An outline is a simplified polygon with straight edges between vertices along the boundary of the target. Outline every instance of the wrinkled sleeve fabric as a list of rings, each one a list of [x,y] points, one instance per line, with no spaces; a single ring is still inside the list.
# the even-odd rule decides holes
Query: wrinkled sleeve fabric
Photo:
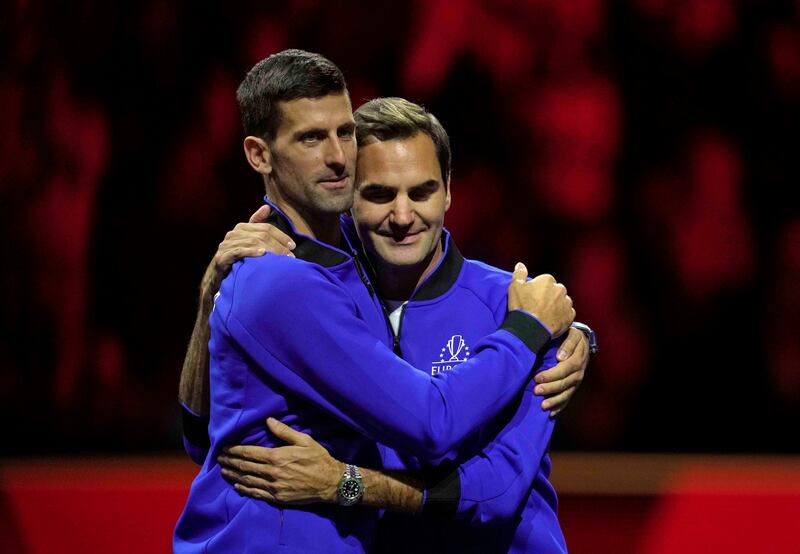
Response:
[[[479,454],[461,464],[458,469],[460,480],[460,498],[457,508],[457,517],[467,519],[472,525],[501,523],[513,517],[529,495],[535,479],[541,467],[541,461],[547,452],[555,423],[548,412],[540,408],[541,397],[533,395],[535,383],[531,379],[523,391],[513,414],[498,431],[496,426],[489,424],[486,430],[491,439]],[[551,344],[536,367],[537,373],[557,364],[556,355],[560,341]]]
[[[246,262],[235,274],[227,313],[216,313],[214,317],[222,317],[227,331],[259,368],[292,392],[327,411],[370,438],[429,460],[440,457],[472,432],[493,417],[514,398],[529,379],[538,351],[550,338],[549,333],[536,319],[521,312],[512,312],[500,328],[476,345],[474,358],[450,372],[433,377],[415,369],[399,358],[380,340],[376,338],[358,314],[356,302],[337,278],[318,266],[292,260],[281,260],[268,271],[257,271],[258,263]],[[269,317],[263,317],[268,305]]]

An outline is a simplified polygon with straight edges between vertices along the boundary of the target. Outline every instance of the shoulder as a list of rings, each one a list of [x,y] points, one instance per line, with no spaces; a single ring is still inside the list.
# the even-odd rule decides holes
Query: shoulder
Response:
[[[286,256],[267,254],[257,258],[249,258],[236,263],[220,288],[219,300],[223,300],[230,304],[232,311],[240,314],[255,310],[267,304],[272,309],[304,302],[307,298],[321,295],[324,289],[338,289],[341,285],[332,273],[317,264]]]
[[[458,285],[471,291],[493,310],[506,307],[508,287],[511,281],[511,273],[477,260],[465,259],[461,277]]]

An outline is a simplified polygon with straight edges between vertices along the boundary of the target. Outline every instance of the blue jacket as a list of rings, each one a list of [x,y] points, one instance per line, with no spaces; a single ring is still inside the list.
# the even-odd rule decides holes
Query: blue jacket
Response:
[[[344,236],[341,250],[298,234],[284,215],[274,208],[270,221],[294,238],[296,258],[270,255],[239,261],[222,284],[210,321],[211,384],[210,447],[201,471],[193,482],[185,508],[177,524],[173,544],[175,552],[364,552],[372,546],[378,511],[363,507],[346,509],[333,505],[281,507],[240,495],[221,476],[216,457],[224,445],[249,444],[271,447],[277,445],[263,424],[268,415],[311,435],[340,460],[374,468],[381,464],[376,441],[428,461],[437,461],[501,411],[527,383],[538,351],[550,340],[549,332],[533,318],[520,312],[509,313],[500,327],[473,345],[471,360],[434,377],[397,358],[391,350],[392,338],[380,304],[353,253],[353,244]]]
[[[431,465],[423,463],[406,454],[382,447],[385,469],[421,468],[426,476],[426,497],[422,518],[386,513],[380,528],[377,552],[535,552],[539,553],[566,552],[566,545],[556,514],[558,499],[548,479],[551,467],[548,451],[554,422],[539,406],[540,398],[534,396],[532,378],[515,401],[491,422]],[[414,292],[403,310],[395,349],[412,365],[434,376],[458,368],[473,357],[473,346],[503,322],[507,311],[507,290],[511,277],[509,273],[476,261],[464,259],[445,230],[443,237],[444,255],[437,267]],[[560,341],[552,341],[536,362],[535,371],[546,369],[558,363],[555,357]]]

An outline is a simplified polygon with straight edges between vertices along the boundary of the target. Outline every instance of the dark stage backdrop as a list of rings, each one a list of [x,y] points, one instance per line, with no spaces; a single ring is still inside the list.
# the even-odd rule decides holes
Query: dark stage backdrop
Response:
[[[263,186],[244,161],[234,92],[240,80],[255,61],[289,46],[322,52],[344,69],[355,105],[378,95],[400,95],[427,105],[450,130],[454,154],[453,205],[447,220],[464,254],[506,268],[523,259],[535,273],[550,272],[569,285],[580,318],[598,330],[602,352],[592,363],[583,387],[557,425],[555,449],[739,452],[797,452],[800,414],[800,215],[796,201],[800,67],[800,1],[586,0],[355,2],[290,1],[209,5],[202,2],[35,2],[12,0],[0,7],[0,309],[0,419],[5,425],[2,455],[171,449],[180,447],[176,390],[183,352],[191,330],[199,279],[224,232],[260,205]]]

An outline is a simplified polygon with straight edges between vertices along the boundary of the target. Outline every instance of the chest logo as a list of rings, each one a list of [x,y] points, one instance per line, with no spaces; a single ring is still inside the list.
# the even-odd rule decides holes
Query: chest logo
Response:
[[[431,371],[431,375],[435,375],[444,371],[449,370],[460,363],[467,361],[470,355],[470,350],[464,339],[461,335],[453,335],[445,344],[441,349],[439,356],[439,360],[432,362]]]

